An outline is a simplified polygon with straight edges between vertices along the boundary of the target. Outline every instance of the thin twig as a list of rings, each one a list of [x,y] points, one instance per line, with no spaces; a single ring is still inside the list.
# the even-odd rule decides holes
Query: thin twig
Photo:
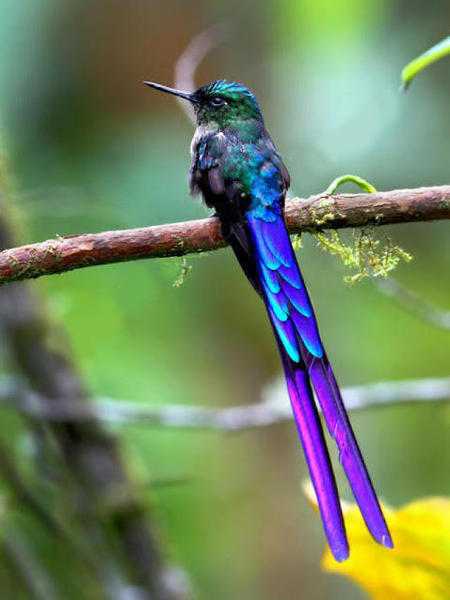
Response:
[[[2,546],[3,552],[16,569],[27,591],[27,597],[31,599],[40,600],[55,600],[60,597],[49,574],[32,551],[27,542],[19,530],[15,526],[14,531],[8,531],[2,534]],[[20,597],[17,588],[15,591],[15,597]]]
[[[233,431],[266,426],[292,420],[292,412],[287,399],[284,381],[277,382],[268,387],[261,401],[255,404],[216,409],[215,408],[175,404],[159,406],[151,406],[140,403],[101,397],[94,400],[88,409],[82,405],[68,404],[61,404],[50,406],[42,404],[36,394],[25,391],[20,383],[10,380],[0,382],[0,406],[11,407],[30,416],[56,422],[61,421],[83,422],[92,419],[93,414],[101,421],[116,424],[138,424],[149,426],[185,429],[212,429],[224,431]],[[343,388],[343,394],[346,410],[353,411],[382,406],[416,402],[436,402],[450,399],[450,377],[386,382]]]
[[[48,530],[58,538],[63,540],[69,546],[74,546],[80,554],[80,549],[76,544],[75,539],[67,529],[65,524],[59,520],[57,516],[47,509],[44,502],[33,491],[21,474],[16,464],[10,457],[11,452],[0,440],[0,473],[1,479],[7,483],[16,501],[22,508],[26,507]],[[5,382],[0,392],[0,399],[5,391],[11,390],[11,384]],[[19,402],[23,401],[27,397],[21,394]],[[85,559],[87,555],[82,554]]]
[[[373,283],[381,293],[393,299],[403,308],[420,319],[440,329],[450,330],[450,311],[444,310],[438,308],[428,301],[420,297],[413,291],[407,288],[394,279],[389,278],[387,279],[374,279]]]
[[[58,238],[6,250],[0,253],[0,284],[64,272],[84,267],[147,258],[177,256],[214,250],[225,246],[217,218],[199,220],[126,230],[120,230]],[[295,199],[287,202],[285,213],[288,227],[291,233],[309,230],[317,230],[411,222],[450,219],[450,185],[445,186],[363,194],[345,194],[334,196],[313,196],[305,200]]]
[[[226,31],[226,26],[223,24],[217,24],[207,29],[194,37],[178,59],[175,68],[174,80],[176,88],[188,91],[192,91],[196,88],[195,79],[194,79],[196,71],[199,65],[207,55],[223,41]],[[177,98],[179,105],[190,121],[194,121],[194,112],[191,105],[184,100]]]

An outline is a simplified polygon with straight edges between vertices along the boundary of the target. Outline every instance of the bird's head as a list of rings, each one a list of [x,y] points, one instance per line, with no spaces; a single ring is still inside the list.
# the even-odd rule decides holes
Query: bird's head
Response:
[[[191,102],[194,108],[198,125],[207,125],[213,123],[220,129],[240,122],[251,121],[263,122],[262,114],[255,96],[249,89],[240,83],[217,80],[199,88],[195,92],[189,93],[164,86],[156,83],[145,81],[145,85],[161,91],[175,95]]]

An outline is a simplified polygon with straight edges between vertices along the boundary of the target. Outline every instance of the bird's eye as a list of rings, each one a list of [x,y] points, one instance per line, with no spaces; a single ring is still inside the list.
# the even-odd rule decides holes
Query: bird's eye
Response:
[[[226,101],[222,98],[217,96],[212,98],[211,98],[210,102],[212,106],[217,107],[218,107],[222,106],[226,104]]]

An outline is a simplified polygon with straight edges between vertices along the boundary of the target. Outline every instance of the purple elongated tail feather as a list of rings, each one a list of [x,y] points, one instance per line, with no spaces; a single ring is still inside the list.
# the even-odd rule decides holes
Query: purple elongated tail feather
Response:
[[[330,548],[336,560],[340,562],[348,558],[349,554],[349,549],[339,497],[330,459],[307,372],[298,368],[294,369],[293,364],[282,344],[278,344],[285,372],[287,387],[296,424],[317,499],[324,529]]]
[[[305,356],[312,385],[315,391],[325,419],[326,424],[330,434],[335,440],[339,450],[339,458],[348,479],[356,501],[359,506],[367,527],[376,541],[387,547],[392,548],[393,543],[382,512],[372,483],[346,412],[338,386],[331,366],[326,356],[321,359]]]
[[[375,540],[386,547],[393,547],[392,540],[344,406],[336,380],[322,344],[314,313],[282,216],[278,214],[268,225],[251,216],[248,221],[257,267],[257,274],[263,298],[275,333],[282,358],[290,397],[298,430],[302,441],[318,499],[326,533],[333,553],[339,561],[344,554],[343,549],[344,530],[337,534],[340,528],[338,513],[330,508],[335,504],[336,486],[330,483],[331,468],[317,439],[315,446],[305,443],[305,439],[314,439],[316,427],[311,406],[315,409],[312,387],[322,410],[328,431],[336,442],[341,463],[367,526]],[[322,466],[325,474],[319,477],[315,461]],[[305,434],[309,421],[311,430]],[[271,236],[270,241],[260,236]],[[325,478],[329,484],[324,485]]]

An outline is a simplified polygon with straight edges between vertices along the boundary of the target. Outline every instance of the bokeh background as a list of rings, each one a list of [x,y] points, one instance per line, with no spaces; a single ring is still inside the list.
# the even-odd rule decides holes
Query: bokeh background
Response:
[[[399,72],[410,59],[449,34],[450,11],[449,1],[374,0],[184,1],[46,0],[2,0],[0,24],[0,124],[14,185],[13,201],[23,220],[22,239],[30,242],[60,235],[157,224],[205,216],[204,207],[187,192],[188,148],[193,129],[173,99],[143,88],[143,78],[172,85],[175,61],[193,36],[213,23],[226,22],[229,32],[224,42],[207,57],[197,74],[199,84],[218,78],[242,80],[258,94],[270,130],[290,170],[295,194],[305,196],[323,190],[335,176],[348,172],[363,176],[381,190],[450,183],[450,63],[444,60],[420,76],[406,95],[399,93]],[[136,424],[115,426],[128,467],[154,518],[167,557],[188,571],[197,599],[360,599],[366,596],[351,583],[320,570],[324,540],[319,520],[303,496],[301,482],[307,473],[292,423],[233,435],[210,432],[165,430]],[[280,375],[279,361],[263,309],[230,254],[230,250],[188,258],[191,272],[181,287],[173,287],[182,266],[179,259],[145,261],[83,270],[38,281],[32,285],[45,297],[48,311],[67,328],[77,364],[93,395],[138,401],[145,405],[180,403],[220,407],[257,402],[266,386]],[[311,237],[306,235],[299,256],[315,304],[328,351],[342,385],[449,375],[450,332],[431,327],[380,294],[369,280],[352,287],[343,284],[344,269],[335,258],[320,251]],[[365,410],[351,417],[378,490],[388,503],[396,506],[421,496],[450,494],[449,412],[444,403]],[[447,222],[390,227],[389,235],[415,257],[393,276],[436,305],[450,307],[450,238]],[[29,439],[23,422],[2,410],[0,437],[26,465]],[[57,574],[66,598],[100,597],[76,586],[77,571],[69,566]],[[28,527],[34,549],[50,564],[60,560],[43,534]],[[0,584],[10,597],[25,597],[0,556]]]

